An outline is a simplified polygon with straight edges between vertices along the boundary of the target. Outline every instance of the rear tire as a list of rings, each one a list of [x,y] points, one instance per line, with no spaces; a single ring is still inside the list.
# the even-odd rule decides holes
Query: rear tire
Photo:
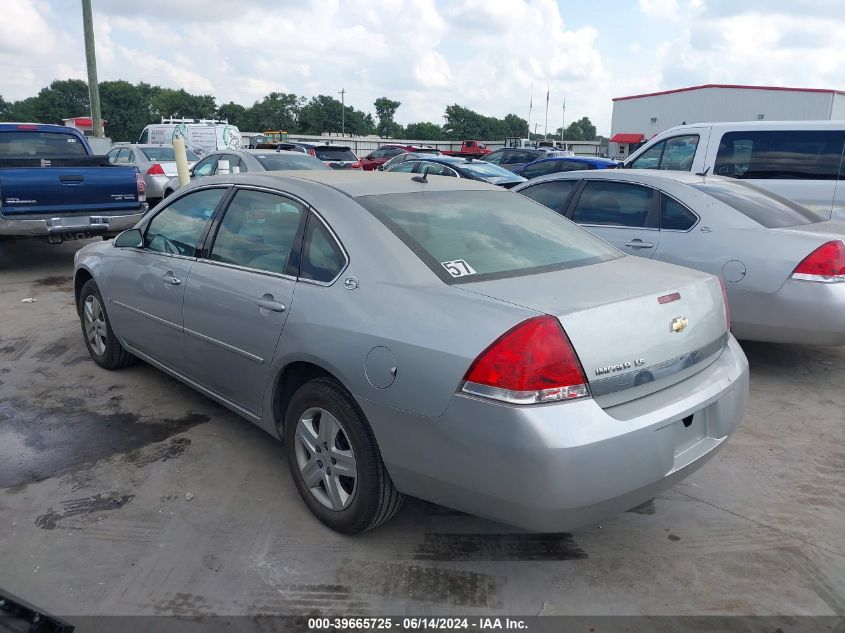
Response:
[[[292,477],[301,496],[314,515],[330,528],[344,534],[357,534],[378,526],[391,518],[401,507],[404,497],[395,487],[382,460],[374,434],[364,415],[351,395],[334,379],[325,377],[309,381],[295,392],[288,407],[284,427],[285,450]]]
[[[98,365],[106,369],[113,370],[129,366],[137,362],[137,358],[124,349],[114,334],[107,314],[105,310],[105,305],[99,290],[94,280],[90,278],[82,287],[77,306],[85,343],[92,358]]]

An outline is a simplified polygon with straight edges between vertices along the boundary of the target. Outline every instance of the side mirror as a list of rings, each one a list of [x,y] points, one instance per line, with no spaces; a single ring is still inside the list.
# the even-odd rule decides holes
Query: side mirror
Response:
[[[143,237],[140,229],[129,229],[119,233],[112,244],[116,247],[122,247],[143,248]]]

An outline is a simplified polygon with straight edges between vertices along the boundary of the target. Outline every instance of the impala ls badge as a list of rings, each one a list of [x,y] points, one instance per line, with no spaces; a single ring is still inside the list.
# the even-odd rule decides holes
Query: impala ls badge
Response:
[[[672,320],[671,327],[671,333],[679,333],[683,331],[687,328],[688,324],[688,319],[685,317],[676,317]]]

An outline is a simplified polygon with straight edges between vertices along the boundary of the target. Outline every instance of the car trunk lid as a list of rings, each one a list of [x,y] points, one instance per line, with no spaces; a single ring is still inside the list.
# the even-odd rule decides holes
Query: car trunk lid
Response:
[[[709,275],[662,263],[625,257],[599,264],[533,275],[464,284],[462,288],[557,317],[563,326],[580,359],[594,396],[601,407],[612,406],[653,392],[678,382],[699,371],[716,359],[728,340],[722,292],[718,280]]]

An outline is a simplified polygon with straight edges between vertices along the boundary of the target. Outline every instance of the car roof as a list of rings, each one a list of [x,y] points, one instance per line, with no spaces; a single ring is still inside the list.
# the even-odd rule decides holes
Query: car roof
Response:
[[[544,162],[567,160],[586,163],[603,164],[618,164],[618,162],[613,160],[600,157],[584,156],[552,156],[533,161],[537,163]]]
[[[532,179],[526,182],[525,185],[534,185],[542,182],[567,179],[604,179],[630,181],[659,186],[660,181],[668,181],[686,184],[699,184],[709,181],[720,181],[733,179],[717,176],[704,176],[690,172],[678,171],[643,169],[616,169],[612,170],[599,170],[560,172]]]
[[[289,150],[265,149],[245,149],[231,150],[222,150],[223,153],[236,151],[252,155],[260,155],[262,156],[279,154],[280,155],[293,155],[300,157],[305,155],[301,152]]]
[[[327,186],[351,197],[399,193],[410,193],[467,190],[505,191],[500,187],[476,180],[434,176],[429,176],[427,182],[421,183],[413,180],[414,175],[407,173],[373,172],[362,172],[358,170],[302,170],[280,174],[272,172],[250,173],[235,175],[209,176],[202,179],[203,183],[222,182],[259,185],[271,187],[283,185],[288,178]]]

